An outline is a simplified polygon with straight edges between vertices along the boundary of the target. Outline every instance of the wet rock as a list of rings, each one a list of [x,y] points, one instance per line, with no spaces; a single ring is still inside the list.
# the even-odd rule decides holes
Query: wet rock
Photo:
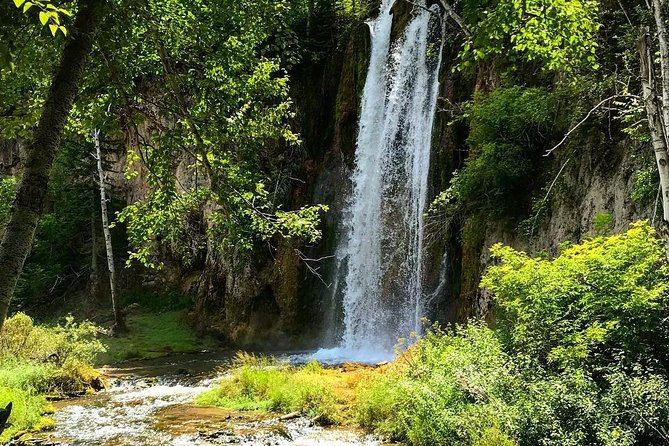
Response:
[[[101,377],[97,376],[91,380],[90,385],[91,388],[96,391],[101,391],[106,389],[106,386],[104,381]]]

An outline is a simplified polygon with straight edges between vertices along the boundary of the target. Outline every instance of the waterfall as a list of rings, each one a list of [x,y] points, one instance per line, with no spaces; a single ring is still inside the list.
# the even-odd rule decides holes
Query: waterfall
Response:
[[[339,294],[343,298],[344,329],[339,348],[318,352],[318,357],[337,356],[346,359],[372,361],[391,358],[398,339],[408,337],[411,332],[420,332],[423,313],[423,218],[426,208],[432,130],[439,90],[438,74],[444,38],[439,8],[436,4],[430,10],[417,4],[401,38],[391,42],[393,0],[383,0],[378,18],[369,23],[371,34],[371,58],[363,94],[356,153],[356,166],[352,178],[353,189],[343,216],[343,233],[337,249]]]

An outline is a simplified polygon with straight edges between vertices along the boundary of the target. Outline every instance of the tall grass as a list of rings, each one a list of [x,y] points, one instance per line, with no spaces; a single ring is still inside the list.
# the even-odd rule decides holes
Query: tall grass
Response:
[[[54,426],[53,420],[45,416],[53,412],[44,395],[59,395],[83,392],[89,389],[92,382],[100,378],[91,365],[96,355],[104,349],[102,345],[97,339],[99,328],[89,322],[77,323],[71,318],[66,318],[63,324],[50,327],[35,325],[32,319],[25,314],[19,313],[6,321],[0,343],[0,407],[4,408],[10,401],[14,406],[6,429],[0,436],[0,444],[20,434],[48,429]]]
[[[196,400],[197,404],[222,407],[237,410],[267,411],[287,413],[296,412],[312,419],[321,424],[330,424],[341,421],[343,412],[340,406],[344,397],[335,391],[341,378],[337,372],[325,369],[315,362],[310,363],[303,367],[294,367],[286,363],[273,359],[246,354],[238,354],[235,359],[229,376],[223,379],[216,388],[201,395]]]

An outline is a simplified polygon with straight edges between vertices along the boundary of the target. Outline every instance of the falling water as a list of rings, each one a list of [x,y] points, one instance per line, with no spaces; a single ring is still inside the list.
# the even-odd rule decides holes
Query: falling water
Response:
[[[378,18],[369,24],[372,37],[370,64],[363,95],[356,154],[356,167],[352,177],[353,189],[343,220],[344,235],[338,248],[339,273],[336,283],[343,284],[339,292],[343,296],[344,330],[339,348],[317,353],[318,357],[337,356],[349,359],[373,361],[390,357],[398,339],[420,331],[423,312],[422,298],[423,217],[426,205],[432,129],[438,96],[438,76],[443,43],[443,32],[438,5],[428,9],[417,4],[401,38],[391,43],[393,0],[384,0]]]

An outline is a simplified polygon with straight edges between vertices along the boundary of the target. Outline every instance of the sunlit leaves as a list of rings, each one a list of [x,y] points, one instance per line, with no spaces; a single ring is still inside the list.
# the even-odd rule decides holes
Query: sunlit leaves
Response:
[[[126,209],[120,217],[127,223],[132,248],[131,259],[151,266],[158,246],[167,247],[186,263],[194,261],[202,250],[234,246],[238,249],[250,248],[257,242],[275,237],[296,238],[311,243],[320,237],[318,226],[322,205],[289,211],[280,206],[300,153],[298,145],[299,139],[290,126],[294,113],[289,94],[289,79],[284,67],[291,51],[280,42],[287,29],[288,1],[226,1],[198,0],[188,3],[177,0],[136,2],[127,0],[127,7],[104,32],[101,49],[120,84],[117,91],[137,91],[136,78],[147,78],[150,92],[140,90],[132,97],[126,123],[131,133],[136,126],[150,129],[140,140],[138,147],[129,147],[128,179],[147,168],[146,179],[151,189],[144,199]],[[110,45],[129,25],[132,30],[118,46]],[[115,93],[109,101],[127,108],[126,98]],[[99,76],[106,81],[108,76],[106,67]]]
[[[481,284],[495,294],[497,303],[513,346],[553,367],[564,369],[595,362],[616,361],[643,362],[650,357],[667,356],[666,341],[669,331],[667,316],[669,291],[669,271],[662,242],[647,222],[634,223],[627,233],[606,237],[597,237],[577,245],[563,245],[561,255],[553,260],[532,257],[508,247],[497,245],[491,249],[492,256],[500,262],[490,268]],[[604,350],[611,352],[613,356],[601,358]]]
[[[34,6],[38,11],[37,17],[42,26],[48,26],[51,33],[54,37],[60,31],[63,35],[67,35],[67,30],[65,26],[61,25],[61,16],[71,16],[71,14],[68,10],[59,7],[50,1],[28,0],[12,0],[15,6],[23,11],[23,13],[28,13]]]
[[[483,2],[477,1],[466,1],[464,8],[464,18],[470,28],[471,34],[465,41],[462,48],[459,69],[470,68],[477,61],[503,58],[505,63],[512,65],[521,61],[536,62],[549,71],[570,73],[575,67],[584,65],[597,68],[595,34],[601,25],[597,22],[598,0],[530,0],[526,1],[512,0],[488,0]]]

